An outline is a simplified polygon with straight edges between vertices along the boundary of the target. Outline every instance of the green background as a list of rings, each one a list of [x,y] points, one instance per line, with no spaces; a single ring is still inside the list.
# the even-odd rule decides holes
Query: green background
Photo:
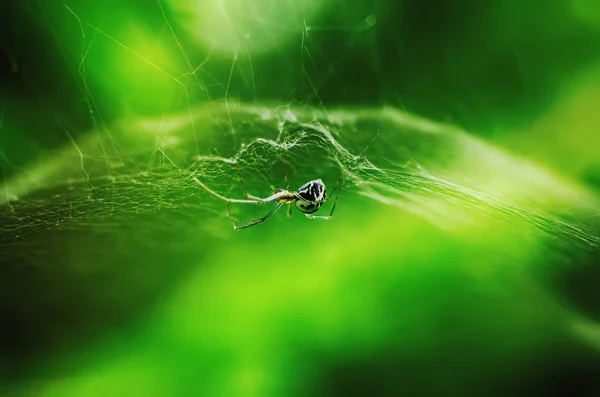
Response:
[[[600,356],[599,234],[600,140],[597,129],[600,98],[600,8],[592,1],[363,1],[68,1],[40,0],[0,4],[1,41],[0,199],[0,393],[13,396],[364,396],[599,395]],[[288,219],[283,210],[261,225],[234,233],[223,202],[194,183],[193,176],[228,197],[243,197],[240,178],[251,193],[263,197],[282,187],[296,188],[309,180],[321,177],[330,190],[344,173],[343,188],[331,222],[308,220],[297,211]],[[236,205],[230,209],[242,219],[263,215],[269,207]],[[326,215],[333,203],[327,202],[319,214]]]

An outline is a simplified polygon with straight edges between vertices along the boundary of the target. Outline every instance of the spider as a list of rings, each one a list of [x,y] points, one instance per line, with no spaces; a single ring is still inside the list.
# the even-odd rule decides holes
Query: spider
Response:
[[[295,191],[291,191],[283,189],[279,189],[269,197],[261,198],[248,194],[241,180],[240,181],[247,199],[233,199],[221,195],[211,189],[194,176],[193,179],[204,189],[213,195],[225,201],[227,205],[228,214],[234,230],[239,230],[260,224],[266,220],[271,216],[285,204],[290,204],[295,203],[296,208],[304,214],[307,218],[312,219],[329,220],[331,219],[341,191],[340,185],[343,178],[343,173],[332,192],[337,191],[336,197],[329,215],[321,216],[311,215],[317,212],[328,199],[326,193],[326,187],[322,180],[318,179],[307,182]],[[241,225],[236,225],[234,218],[229,210],[229,203],[250,204],[265,204],[274,202],[276,203],[270,211],[262,217],[250,220]],[[288,216],[291,215],[292,206],[290,206],[288,212]]]

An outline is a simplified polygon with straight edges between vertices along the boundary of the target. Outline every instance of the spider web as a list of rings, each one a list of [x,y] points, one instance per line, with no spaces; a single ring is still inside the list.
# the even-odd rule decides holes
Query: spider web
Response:
[[[212,254],[234,238],[224,204],[193,181],[194,176],[212,189],[228,197],[243,198],[241,180],[250,193],[264,198],[279,188],[297,188],[308,180],[322,178],[330,190],[344,174],[342,193],[333,219],[363,219],[387,207],[413,215],[449,232],[460,232],[491,223],[508,228],[517,224],[531,229],[531,235],[563,250],[565,256],[596,252],[600,247],[598,228],[598,197],[581,186],[450,126],[412,115],[397,107],[347,108],[330,106],[323,98],[323,85],[336,77],[335,64],[343,59],[339,54],[320,54],[311,41],[317,34],[344,34],[350,49],[375,22],[371,14],[355,23],[321,26],[312,22],[310,9],[285,3],[298,23],[292,25],[290,42],[299,44],[284,69],[287,77],[269,75],[250,41],[235,41],[229,52],[219,48],[193,52],[193,44],[176,22],[177,13],[159,0],[149,10],[151,31],[158,31],[156,42],[173,50],[164,58],[133,42],[129,32],[110,28],[80,3],[69,3],[56,7],[37,4],[35,10],[64,53],[69,72],[83,96],[93,127],[88,130],[61,128],[62,144],[21,161],[3,151],[6,172],[0,196],[0,261],[2,268],[0,302],[22,302],[19,307],[2,309],[19,328],[7,330],[6,347],[21,339],[26,346],[40,336],[30,329],[45,319],[49,321],[75,295],[81,302],[62,314],[74,334],[91,334],[108,323],[126,323],[169,285],[176,285],[198,262],[209,263]],[[93,67],[107,49],[144,69],[147,81],[157,80],[156,103],[139,99],[144,88],[126,96],[124,76]],[[320,227],[297,215],[290,219],[280,214],[253,231],[247,231],[248,241],[295,228],[301,232]],[[231,209],[240,218],[249,219],[266,213],[266,207],[238,205]],[[49,329],[40,346],[53,345],[66,330],[59,320],[56,328]],[[8,100],[1,117],[0,131],[9,132],[10,104]],[[319,69],[319,58],[330,58],[328,70]],[[380,226],[392,232],[401,226],[391,222]],[[39,298],[28,297],[31,290],[45,291]],[[275,89],[269,79],[281,80],[283,88]],[[161,102],[160,93],[169,92],[170,101]],[[61,280],[58,286],[49,286],[47,280]],[[86,313],[109,313],[89,318]],[[104,71],[110,76],[103,80],[98,78]]]
[[[146,119],[111,128],[111,145],[106,145],[104,132],[91,133],[88,138],[63,150],[5,184],[3,232],[15,241],[5,240],[7,246],[23,241],[31,241],[29,234],[43,231],[89,229],[115,231],[135,217],[174,211],[173,225],[160,224],[153,227],[178,228],[181,222],[206,225],[203,233],[216,234],[228,228],[224,202],[211,196],[193,181],[193,177],[199,178],[212,189],[232,197],[243,198],[242,182],[252,194],[265,197],[280,187],[297,186],[312,178],[322,177],[331,187],[344,174],[342,195],[360,194],[381,204],[396,206],[399,210],[412,212],[441,228],[456,229],[480,221],[480,215],[507,222],[524,221],[532,224],[542,233],[576,242],[588,248],[597,248],[600,240],[588,223],[594,220],[595,197],[575,185],[571,186],[532,165],[514,158],[452,127],[444,126],[391,109],[317,111],[307,108],[237,105],[235,114],[223,106],[210,106],[192,111],[196,128],[191,128],[187,114],[156,120]],[[500,170],[497,187],[506,179],[511,182],[506,188],[481,189],[483,179],[489,179],[493,170]],[[463,170],[478,166],[481,174],[465,174]],[[530,190],[509,197],[517,185]],[[194,141],[193,129],[202,131],[202,137]],[[256,207],[238,209],[246,213]],[[34,180],[28,176],[43,174]],[[559,205],[548,206],[548,200]],[[563,211],[567,203],[570,212]]]

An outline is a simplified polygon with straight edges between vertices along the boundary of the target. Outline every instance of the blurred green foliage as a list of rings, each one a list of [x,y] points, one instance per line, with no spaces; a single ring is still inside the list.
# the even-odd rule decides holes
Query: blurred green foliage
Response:
[[[596,380],[600,365],[595,321],[598,317],[598,246],[582,243],[576,231],[598,240],[597,196],[600,152],[596,106],[599,99],[600,10],[593,1],[410,1],[273,3],[264,1],[227,2],[228,15],[213,2],[41,1],[0,4],[3,47],[18,59],[19,71],[2,68],[0,131],[1,198],[0,314],[6,324],[0,332],[0,392],[4,395],[43,396],[237,396],[556,395],[591,396],[600,394]],[[356,114],[356,121],[341,120],[338,139],[353,155],[363,155],[383,170],[422,169],[464,195],[441,195],[435,184],[410,187],[411,179],[389,179],[386,187],[407,201],[380,197],[350,180],[332,222],[312,222],[296,213],[288,220],[282,212],[257,228],[232,233],[223,206],[189,181],[198,155],[234,157],[247,136],[270,138],[288,127],[274,116],[264,116],[265,125],[248,115],[290,105],[317,108],[312,125],[341,108],[343,114]],[[283,185],[289,159],[292,187],[319,176],[331,187],[339,174],[333,155],[317,140],[306,147],[250,153],[241,172],[251,192],[262,196]],[[220,164],[201,172],[223,192],[241,195],[235,168]],[[388,107],[425,117],[406,124],[389,122]],[[515,204],[532,206],[543,215],[535,219],[509,212]],[[472,191],[492,196],[502,205],[477,208]],[[213,30],[194,30],[199,14],[228,35],[224,40]],[[240,217],[262,214],[257,209],[235,208]],[[366,107],[381,109],[375,116],[361,113]],[[559,233],[567,223],[573,235]]]

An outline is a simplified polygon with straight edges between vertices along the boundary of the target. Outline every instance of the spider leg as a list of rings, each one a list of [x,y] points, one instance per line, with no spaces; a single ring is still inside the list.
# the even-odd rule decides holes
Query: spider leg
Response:
[[[232,222],[233,228],[237,231],[246,228],[259,224],[263,222],[276,212],[283,204],[281,203],[277,203],[267,214],[260,218],[255,219],[248,221],[244,224],[239,226],[234,223],[232,219]]]
[[[228,203],[255,204],[259,204],[270,203],[287,194],[288,193],[284,191],[276,193],[266,198],[244,199],[234,199],[223,196],[211,189],[203,183],[201,182],[194,176],[193,180],[197,183],[204,189],[208,192],[224,201]]]
[[[337,192],[330,214],[329,213],[329,218],[331,218],[333,214],[337,204],[340,194],[341,194],[344,176],[345,171],[342,171],[340,178],[336,184],[335,188],[334,186],[333,192],[337,190]]]
[[[230,206],[228,201],[226,201],[226,208],[229,219],[233,229],[236,230],[247,227],[252,226],[251,224],[247,224],[242,226],[243,227],[238,227],[235,222],[244,222],[243,220],[235,216],[231,213]],[[244,221],[251,223],[257,220],[257,219],[249,221]]]
[[[338,193],[336,197],[336,201],[337,201],[337,197],[339,197],[339,193],[338,189],[342,189],[341,188],[343,182],[345,171],[342,171],[342,173],[336,184],[332,190],[331,193],[338,191]]]
[[[331,220],[332,216],[331,215],[327,216],[317,216],[309,214],[304,214],[307,218],[311,219],[322,220]]]
[[[232,214],[230,209],[229,202],[226,202],[226,207],[229,219],[233,226],[235,221],[241,222],[243,220],[237,217]]]
[[[226,201],[226,207],[229,219],[232,226],[234,230],[236,229],[235,220],[238,218],[236,218],[232,215],[230,210],[229,203],[230,202]]]
[[[245,196],[249,199],[256,200],[261,200],[259,197],[249,194],[246,188],[240,173],[239,165],[236,162],[236,171],[238,178],[239,181]]]

